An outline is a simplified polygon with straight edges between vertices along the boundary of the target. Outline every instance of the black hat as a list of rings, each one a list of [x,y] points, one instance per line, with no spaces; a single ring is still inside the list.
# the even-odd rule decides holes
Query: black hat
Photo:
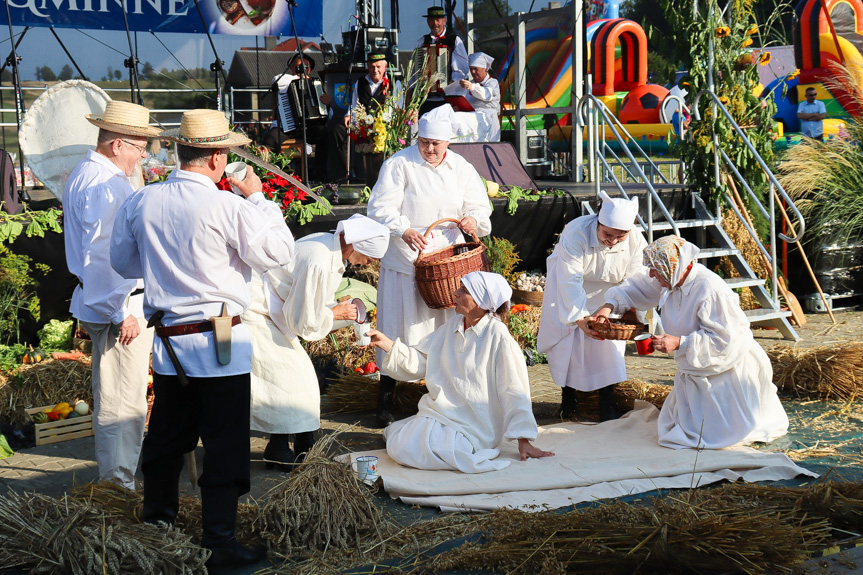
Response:
[[[383,52],[372,52],[367,56],[366,63],[381,61],[387,61],[387,54]]]
[[[445,11],[443,7],[438,7],[434,6],[427,9],[427,14],[422,17],[427,18],[431,17],[435,18],[442,17],[446,17]]]

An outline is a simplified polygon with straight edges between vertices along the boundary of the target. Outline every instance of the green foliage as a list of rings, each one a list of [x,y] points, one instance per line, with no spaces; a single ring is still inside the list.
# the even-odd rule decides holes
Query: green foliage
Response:
[[[72,346],[73,341],[72,338],[73,320],[61,321],[56,319],[52,319],[41,328],[37,333],[39,340],[39,347],[46,351],[68,351]]]
[[[44,237],[45,230],[59,233],[63,232],[58,220],[63,211],[56,209],[32,211],[25,208],[25,212],[13,215],[0,210],[0,245],[5,243],[10,244],[23,232],[29,237]]]
[[[715,93],[736,123],[742,128],[758,153],[769,166],[773,161],[773,116],[776,110],[772,97],[762,100],[752,92],[759,83],[758,74],[759,59],[750,50],[756,44],[765,45],[762,30],[769,30],[779,13],[774,14],[764,23],[757,23],[754,8],[757,0],[733,0],[723,9],[716,0],[699,1],[691,0],[662,0],[661,4],[671,26],[670,40],[677,44],[689,73],[686,80],[690,98],[709,87],[712,78]],[[675,139],[674,149],[689,166],[690,184],[710,200],[716,199],[720,190],[726,186],[727,169],[720,157],[720,181],[715,180],[714,141],[725,151],[754,191],[763,197],[768,179],[751,152],[745,145],[718,108],[715,117],[710,98],[702,97],[699,103],[700,120],[692,119],[688,137],[683,141]],[[713,69],[710,68],[710,45],[714,47]]]
[[[561,197],[567,194],[565,191],[552,189],[548,190],[534,190],[526,189],[516,186],[502,186],[499,192],[498,196],[507,198],[507,211],[508,215],[515,215],[518,205],[518,200],[531,201],[538,201],[544,196],[552,196]]]
[[[517,265],[521,260],[513,244],[506,239],[487,236],[481,239],[486,248],[486,253],[489,259],[492,272],[500,274],[512,285],[515,283],[516,277],[515,269]]]
[[[520,314],[516,313],[509,316],[509,329],[515,339],[522,342],[522,347],[536,363],[547,363],[547,356],[538,352],[537,347],[537,334],[532,331],[531,324]]]
[[[17,343],[10,346],[0,344],[0,372],[6,372],[11,371],[17,368],[21,365],[21,360],[28,347],[23,344]]]
[[[35,271],[31,269],[31,258],[13,253],[0,243],[0,343],[20,342],[20,326],[22,313],[28,313],[34,320],[38,321],[40,316],[40,301],[34,289],[39,283],[31,274],[45,274],[51,269],[43,264],[37,263]]]

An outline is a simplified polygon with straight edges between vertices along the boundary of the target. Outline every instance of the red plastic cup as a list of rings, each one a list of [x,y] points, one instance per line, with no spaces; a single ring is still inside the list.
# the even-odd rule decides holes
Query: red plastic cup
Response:
[[[649,355],[654,351],[653,338],[652,334],[642,334],[635,337],[634,340],[636,345],[637,353],[640,355]]]

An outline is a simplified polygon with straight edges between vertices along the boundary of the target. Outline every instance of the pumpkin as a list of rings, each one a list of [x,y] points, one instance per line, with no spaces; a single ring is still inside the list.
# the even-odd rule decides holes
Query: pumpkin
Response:
[[[42,362],[45,358],[42,350],[38,348],[34,349],[32,345],[29,346],[29,351],[25,353],[22,357],[22,363],[27,364],[34,364]]]

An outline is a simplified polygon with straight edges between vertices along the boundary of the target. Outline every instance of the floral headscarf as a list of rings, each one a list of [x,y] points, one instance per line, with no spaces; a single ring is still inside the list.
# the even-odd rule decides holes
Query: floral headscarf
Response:
[[[662,304],[671,291],[678,289],[681,277],[700,251],[698,247],[675,235],[669,235],[658,239],[646,247],[643,253],[643,264],[652,269],[665,281],[672,287],[666,290],[662,297]]]

